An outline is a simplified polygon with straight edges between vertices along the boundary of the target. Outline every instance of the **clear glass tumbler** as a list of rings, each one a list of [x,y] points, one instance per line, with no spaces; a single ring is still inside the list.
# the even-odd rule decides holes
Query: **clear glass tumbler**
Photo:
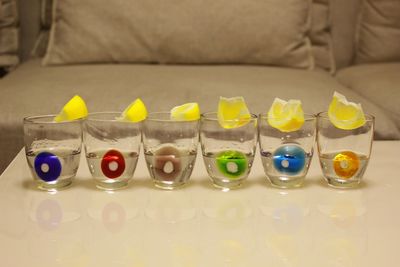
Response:
[[[374,117],[367,114],[365,115],[366,121],[364,125],[359,128],[348,130],[339,129],[332,124],[326,111],[318,114],[317,119],[317,140],[319,159],[323,174],[326,180],[330,186],[341,188],[355,187],[360,184],[361,180],[369,162],[372,147],[374,128]]]
[[[217,117],[217,113],[205,113],[201,115],[200,132],[200,136],[203,159],[208,173],[215,187],[225,189],[232,189],[241,186],[243,182],[248,176],[251,170],[256,149],[257,137],[257,116],[252,114],[248,122],[239,127],[233,128],[225,128],[220,125]],[[225,121],[223,125],[234,125],[237,121]]]
[[[82,120],[77,120],[61,122],[54,122],[55,115],[44,115],[42,116],[35,116],[27,117],[23,119],[24,136],[25,150],[27,161],[33,177],[40,189],[49,191],[53,191],[64,188],[71,184],[77,172],[79,166],[82,140]]]
[[[155,112],[149,114],[147,118],[144,122],[143,133],[143,141],[145,158],[149,172],[156,187],[164,189],[173,189],[185,185],[188,181],[193,170],[197,154],[199,120],[189,121],[175,121],[170,118],[170,112]]]
[[[268,115],[263,114],[259,116],[259,141],[261,158],[265,173],[273,186],[281,188],[288,188],[299,187],[303,185],[306,176],[310,165],[313,154],[313,147],[315,142],[316,124],[316,116],[307,114],[304,115],[305,121],[301,128],[297,130],[289,132],[284,132],[271,126],[268,122]]]
[[[106,190],[114,190],[126,187],[133,176],[139,156],[141,140],[141,122],[137,123],[119,120],[120,112],[99,112],[97,113],[90,113],[84,123],[83,139],[86,155],[87,163],[98,188]]]

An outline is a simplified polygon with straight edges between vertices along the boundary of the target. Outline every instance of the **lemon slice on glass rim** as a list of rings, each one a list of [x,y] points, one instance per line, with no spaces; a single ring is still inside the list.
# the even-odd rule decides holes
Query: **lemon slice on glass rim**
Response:
[[[134,101],[122,112],[121,117],[117,118],[118,120],[134,122],[138,122],[142,121],[147,118],[147,114],[148,114],[146,107],[142,100],[138,98]]]
[[[88,113],[88,110],[85,101],[78,95],[76,95],[73,97],[65,104],[60,112],[54,119],[55,122],[59,122],[75,120],[87,117]]]
[[[267,118],[269,125],[283,132],[290,132],[295,131],[300,129],[304,123],[304,113],[302,108],[302,104],[300,100],[294,100],[292,99],[288,101],[283,100],[279,98],[275,98],[268,112],[268,116]]]
[[[251,115],[247,107],[243,97],[239,96],[230,98],[220,97],[217,115],[219,123],[222,127],[228,129],[237,128],[245,125],[250,122]]]
[[[193,102],[191,103],[187,103],[179,106],[175,106],[175,107],[171,109],[170,114],[171,119],[175,121],[190,121],[199,120],[200,118],[200,109],[198,103]]]
[[[329,106],[328,112],[328,116],[332,124],[336,127],[340,129],[346,130],[350,130],[358,128],[364,125],[366,121],[364,113],[362,109],[361,104],[348,101],[345,96],[337,92],[334,92],[333,98]]]

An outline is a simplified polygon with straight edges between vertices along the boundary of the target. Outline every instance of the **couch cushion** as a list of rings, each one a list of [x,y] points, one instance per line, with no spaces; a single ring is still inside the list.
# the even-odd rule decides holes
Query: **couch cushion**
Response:
[[[274,97],[302,99],[305,112],[314,113],[327,109],[334,90],[341,92],[353,100],[362,103],[365,110],[377,116],[376,139],[389,139],[400,138],[400,132],[383,111],[368,100],[345,88],[326,72],[309,71],[274,67],[250,66],[218,66],[132,65],[118,64],[41,67],[39,60],[33,60],[23,64],[12,73],[0,81],[2,96],[0,100],[0,130],[2,134],[0,145],[3,155],[0,159],[3,167],[22,146],[22,118],[27,115],[58,113],[63,104],[75,94],[79,94],[86,100],[89,111],[121,111],[137,97],[141,97],[150,111],[170,110],[174,106],[187,102],[198,101],[202,111],[216,111],[219,97],[244,96],[252,113],[266,112],[272,103]]]
[[[395,120],[398,127],[400,130],[400,63],[383,63],[381,64],[367,64],[355,66],[344,69],[337,74],[338,80],[346,86],[351,88],[358,93],[374,102],[383,109]]]
[[[389,62],[400,61],[400,0],[363,0],[363,3],[356,41],[357,48],[355,61],[359,64],[362,63]]]
[[[19,61],[18,54],[18,39],[19,35],[18,22],[18,18],[17,5],[16,0],[0,0],[0,67],[11,67],[17,65]]]
[[[330,0],[312,0],[311,27],[309,35],[312,47],[312,50],[315,62],[315,66],[327,70],[331,72],[335,72],[335,61],[333,57],[333,50],[331,34],[330,7]],[[45,55],[49,38],[49,33],[51,26],[52,10],[53,0],[41,0],[41,26],[41,32],[38,38],[32,54],[37,57],[42,57]]]
[[[20,46],[19,55],[22,62],[30,58],[32,49],[40,30],[40,7],[41,9],[40,0],[18,0],[18,9],[20,24]]]
[[[310,37],[316,67],[321,67],[319,68],[325,69],[333,73],[335,72],[335,62],[333,56],[333,51],[331,34],[330,9],[329,0],[313,0],[311,17],[312,21],[309,35]]]
[[[355,36],[357,23],[358,19],[358,15],[360,10],[360,2],[363,0],[330,0],[330,9],[332,30],[333,48],[336,65],[336,68],[339,69],[350,65],[353,63],[355,48]]]
[[[54,2],[55,10],[47,53],[44,59],[44,64],[57,64],[91,62],[150,62],[173,63],[236,63],[265,64],[303,68],[313,68],[313,59],[307,34],[309,30],[311,1],[297,0],[261,0],[253,1],[231,0],[183,1],[136,0],[132,1],[86,0],[60,0]]]

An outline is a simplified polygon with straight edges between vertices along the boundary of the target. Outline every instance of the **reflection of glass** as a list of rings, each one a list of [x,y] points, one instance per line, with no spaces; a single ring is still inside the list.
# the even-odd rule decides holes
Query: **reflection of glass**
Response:
[[[258,222],[258,234],[257,238],[259,242],[259,248],[262,254],[267,256],[271,261],[272,265],[277,266],[303,266],[307,257],[304,256],[310,251],[311,241],[309,237],[309,223],[310,209],[307,197],[303,191],[296,191],[282,190],[270,192],[260,199],[259,208],[261,212]]]
[[[234,194],[239,192],[231,191],[215,195],[211,195],[202,201],[202,210],[204,215],[201,219],[201,224],[202,228],[201,239],[205,261],[199,266],[206,266],[208,262],[213,262],[215,266],[253,266],[251,263],[255,252],[254,247],[255,232],[252,226],[253,210],[249,200],[241,194]]]
[[[165,192],[165,194],[152,194],[146,206],[145,213],[147,217],[153,220],[161,222],[174,223],[182,221],[189,220],[195,218],[197,212],[193,204],[192,199],[186,194],[188,193],[181,191],[183,192]]]
[[[28,241],[29,246],[30,262],[28,266],[51,266],[58,267],[81,266],[89,266],[90,259],[82,239],[72,234],[65,234],[59,235],[54,235],[48,234],[44,235],[32,236]]]
[[[30,266],[71,266],[88,265],[89,259],[87,255],[87,249],[85,245],[85,235],[87,232],[87,228],[82,218],[80,211],[81,202],[77,202],[77,197],[72,191],[66,194],[60,192],[43,194],[42,192],[31,192],[30,204],[28,213],[31,221],[29,232],[27,235],[28,257],[31,261]]]
[[[200,135],[203,158],[207,171],[212,181],[214,186],[224,189],[230,189],[238,187],[246,180],[250,172],[255,154],[257,138],[257,117],[253,114],[246,124],[236,128],[223,128],[220,123],[217,117],[217,113],[206,113],[201,115]],[[226,121],[225,124],[233,124],[229,121]]]
[[[324,262],[328,266],[360,266],[363,258],[367,250],[368,243],[366,223],[367,204],[362,191],[344,191],[332,191],[328,194],[324,194],[318,197],[319,201],[317,208],[316,218],[314,218],[315,225],[313,227],[313,231],[315,235],[316,247],[316,262]]]
[[[370,115],[365,115],[366,121],[364,125],[358,128],[349,130],[340,129],[334,126],[330,121],[326,112],[318,113],[317,120],[317,140],[320,163],[322,170],[324,176],[330,186],[341,188],[352,187],[356,186],[360,183],[368,164],[372,146],[374,127],[374,117]]]
[[[305,115],[305,121],[301,128],[295,131],[289,132],[283,132],[269,125],[267,115],[260,115],[259,122],[259,140],[261,157],[265,173],[273,186],[283,188],[298,187],[302,185],[307,174],[313,154],[313,148],[315,139],[316,125],[316,119],[314,115]]]
[[[95,220],[96,223],[100,223],[107,231],[113,234],[119,233],[121,231],[125,228],[128,221],[134,218],[139,214],[139,210],[138,206],[140,202],[137,197],[128,192],[122,191],[117,194],[111,193],[107,193],[95,195],[91,195],[88,206],[87,211],[90,217]]]
[[[127,190],[98,192],[88,195],[87,204],[88,202],[87,211],[88,219],[87,223],[89,227],[88,235],[90,236],[89,241],[90,254],[92,261],[91,266],[140,266],[145,258],[142,240],[146,232],[142,229],[147,229],[146,225],[142,223],[141,209],[146,201],[142,194],[136,194],[127,188]]]
[[[198,121],[177,121],[171,120],[169,112],[150,113],[144,122],[143,135],[143,140],[145,157],[148,169],[155,185],[156,186],[163,189],[173,189],[182,186],[187,183],[192,173],[196,158],[198,142]]]
[[[75,199],[68,196],[56,193],[58,194],[48,194],[44,195],[40,194],[35,194],[31,200],[30,212],[30,216],[31,220],[35,222],[43,231],[51,231],[56,230],[62,225],[60,224],[69,223],[80,219],[81,216],[77,209]]]
[[[192,196],[185,190],[172,192],[166,191],[158,191],[150,194],[145,209],[145,227],[150,230],[146,232],[144,243],[145,249],[151,253],[157,252],[157,258],[152,255],[148,256],[149,261],[148,266],[157,266],[161,263],[159,259],[162,259],[162,264],[166,266],[199,266],[198,263],[200,256],[198,245],[198,237],[200,226],[198,223],[198,214]]]
[[[54,115],[48,115],[46,116],[40,116],[24,118],[24,132],[25,150],[28,164],[34,179],[37,183],[39,188],[45,190],[56,190],[70,185],[77,172],[80,160],[82,128],[81,127],[82,120],[77,120],[62,122],[54,122]]]
[[[133,176],[138,159],[141,141],[141,136],[140,123],[136,123],[118,120],[117,118],[121,114],[116,112],[101,112],[99,113],[90,113],[84,124],[84,144],[86,153],[86,157],[89,168],[98,188],[108,190],[113,190],[125,187]]]

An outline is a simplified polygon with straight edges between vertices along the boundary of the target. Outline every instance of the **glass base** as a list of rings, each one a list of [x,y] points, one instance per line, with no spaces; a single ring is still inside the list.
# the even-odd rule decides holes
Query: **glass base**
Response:
[[[55,183],[52,183],[38,182],[38,189],[46,191],[57,191],[65,189],[69,187],[72,183],[73,178],[68,178],[70,179],[64,179]]]
[[[219,188],[217,189],[227,190],[236,189],[242,186],[243,182],[243,178],[242,180],[231,180],[228,182],[223,181],[219,179],[211,179],[214,187]]]
[[[287,188],[296,188],[301,187],[304,183],[305,177],[294,177],[296,178],[290,177],[283,177],[277,176],[279,177],[268,177],[268,178],[270,182],[273,187],[289,189]]]
[[[180,188],[186,185],[186,183],[184,182],[177,183],[175,182],[167,182],[163,181],[153,180],[155,186],[158,188],[166,190],[172,190]]]
[[[100,182],[96,182],[96,187],[99,189],[109,191],[117,190],[122,189],[126,187],[127,187],[128,183],[127,181],[119,181],[117,182],[110,183]]]
[[[349,188],[354,188],[359,186],[361,182],[361,179],[355,180],[348,180],[336,179],[329,177],[325,177],[326,182],[327,180],[328,185],[334,188],[344,189]]]

